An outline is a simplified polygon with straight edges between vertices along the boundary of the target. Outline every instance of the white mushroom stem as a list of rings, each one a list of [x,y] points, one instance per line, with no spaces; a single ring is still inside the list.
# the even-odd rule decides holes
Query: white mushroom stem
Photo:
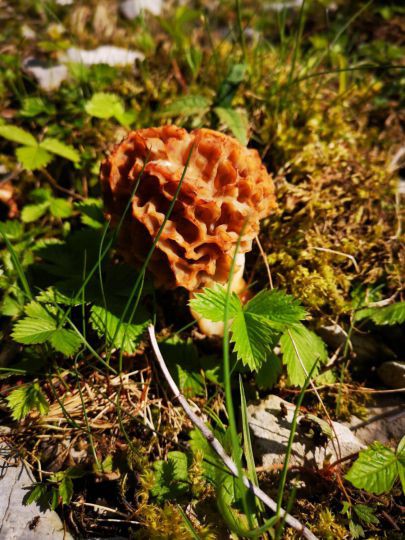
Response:
[[[223,322],[213,322],[205,318],[200,316],[197,312],[192,309],[190,309],[192,315],[197,321],[200,331],[207,336],[216,336],[223,337],[224,327]],[[230,291],[239,294],[245,289],[246,283],[243,277],[245,262],[245,253],[236,254],[235,267],[232,279]],[[221,284],[224,288],[228,288],[228,284]],[[217,285],[214,281],[213,286]]]

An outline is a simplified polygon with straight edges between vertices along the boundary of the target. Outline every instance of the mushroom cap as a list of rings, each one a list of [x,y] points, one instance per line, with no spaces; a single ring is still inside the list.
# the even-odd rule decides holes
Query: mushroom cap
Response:
[[[251,250],[252,241],[259,229],[259,221],[270,214],[275,207],[274,185],[256,150],[246,148],[233,138],[210,129],[197,129],[191,132],[173,125],[131,131],[114,149],[101,165],[101,181],[105,205],[114,225],[119,222],[139,178],[139,185],[132,198],[131,206],[121,229],[119,240],[120,251],[128,263],[142,264],[156,238],[175,195],[189,157],[189,163],[171,214],[156,245],[148,267],[154,277],[156,285],[167,288],[181,286],[193,292],[212,283],[227,283],[236,244],[246,221],[238,252],[245,253]]]

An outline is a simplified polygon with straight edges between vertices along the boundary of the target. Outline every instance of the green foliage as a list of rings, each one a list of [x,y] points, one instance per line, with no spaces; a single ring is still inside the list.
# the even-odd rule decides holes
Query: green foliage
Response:
[[[109,93],[100,92],[93,94],[90,100],[85,103],[85,111],[91,116],[101,119],[107,119],[114,118],[125,127],[129,126],[135,121],[135,113],[132,111],[126,111],[122,99],[117,94]]]
[[[72,204],[67,200],[62,198],[54,197],[49,189],[37,189],[30,193],[31,199],[36,200],[35,204],[28,204],[23,207],[21,214],[21,218],[24,223],[30,223],[36,221],[49,212],[53,217],[62,219],[70,217],[72,214]]]
[[[38,383],[34,381],[34,383],[21,386],[13,390],[6,398],[13,418],[18,421],[23,420],[31,411],[36,410],[41,415],[46,414],[49,409],[49,405]]]
[[[79,162],[80,158],[79,154],[73,147],[53,138],[45,138],[40,143],[28,132],[21,128],[11,125],[0,126],[0,136],[10,141],[24,145],[16,149],[16,154],[17,158],[24,168],[30,171],[45,167],[54,159],[54,155],[58,155],[75,163]]]
[[[405,436],[398,445],[396,452],[376,441],[370,447],[365,450],[361,451],[359,456],[346,475],[345,478],[358,488],[363,489],[371,493],[379,494],[389,492],[392,488],[396,480],[400,478],[403,490],[405,494]]]
[[[341,514],[346,515],[349,521],[349,529],[353,539],[364,538],[365,534],[364,530],[362,526],[358,521],[361,521],[364,525],[368,525],[379,524],[379,519],[375,516],[374,511],[371,507],[363,504],[350,505],[346,500],[341,511]]]
[[[298,386],[302,386],[313,365],[318,362],[313,372],[313,376],[317,375],[319,368],[319,362],[325,362],[327,359],[327,353],[325,345],[321,338],[301,324],[296,324],[292,326],[281,336],[280,343],[283,355],[283,361],[286,365],[290,384]]]
[[[266,387],[274,383],[274,379],[280,371],[280,362],[274,360],[273,349],[279,339],[283,355],[283,362],[286,366],[291,384],[300,386],[304,384],[307,375],[316,361],[325,362],[327,358],[326,348],[321,338],[306,328],[300,321],[305,318],[306,312],[297,300],[281,291],[274,290],[268,291],[262,290],[243,307],[237,295],[233,293],[230,298],[229,317],[231,321],[230,328],[232,335],[231,339],[234,344],[234,351],[243,364],[252,370],[258,372],[262,371],[265,378],[262,384]],[[207,288],[201,293],[196,294],[194,299],[190,300],[190,305],[194,312],[214,322],[219,322],[223,320],[226,297],[226,288],[219,286],[212,288]],[[272,363],[271,367],[265,368],[267,363]],[[319,371],[316,367],[314,375]],[[261,378],[257,377],[258,383]]]
[[[211,104],[210,100],[201,95],[190,95],[175,99],[172,102],[165,106],[157,113],[159,117],[191,116],[192,115],[204,114],[209,108]]]
[[[214,111],[218,117],[221,122],[225,127],[229,128],[232,133],[239,142],[245,146],[248,144],[248,130],[249,126],[246,111],[237,109],[226,108],[222,107],[215,107]]]
[[[202,374],[202,367],[199,360],[197,347],[193,344],[191,338],[186,341],[174,336],[160,343],[160,348],[173,378],[181,392],[187,397],[191,397],[204,395],[205,390],[204,381]],[[204,363],[204,368],[207,366]]]
[[[19,343],[26,344],[41,344],[47,342],[57,351],[68,356],[73,355],[79,348],[81,344],[81,338],[72,330],[64,328],[59,326],[58,315],[53,307],[49,305],[43,305],[34,301],[25,306],[25,312],[26,316],[17,321],[14,325],[12,335],[13,339]]]
[[[90,322],[92,328],[96,331],[100,338],[105,338],[107,345],[112,348],[117,349],[121,349],[123,352],[131,354],[135,352],[140,343],[142,337],[146,330],[147,326],[150,322],[146,311],[138,309],[134,320],[130,323],[121,320],[124,307],[123,305],[114,312],[97,305],[93,305],[91,309]]]
[[[372,320],[375,324],[380,325],[390,325],[401,324],[405,322],[405,302],[399,302],[394,304],[383,307],[367,307],[360,310],[356,312],[356,316],[355,318],[357,321],[362,320],[367,318]]]
[[[151,490],[152,495],[161,501],[177,499],[186,494],[189,489],[188,459],[185,453],[178,451],[168,452],[167,461],[158,461],[153,464],[154,472],[154,477],[155,483]]]

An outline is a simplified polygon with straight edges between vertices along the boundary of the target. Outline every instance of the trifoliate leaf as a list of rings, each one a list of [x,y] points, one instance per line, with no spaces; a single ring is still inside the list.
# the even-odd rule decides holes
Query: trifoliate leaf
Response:
[[[197,293],[189,304],[192,310],[196,312],[201,316],[214,322],[219,322],[224,320],[224,311],[226,303],[227,293],[227,289],[220,285],[218,285],[212,288],[205,288],[202,293]],[[242,309],[241,303],[238,297],[235,293],[230,293],[229,302],[228,318],[231,319]]]
[[[52,138],[46,138],[40,143],[40,147],[52,153],[62,157],[76,163],[80,160],[80,156],[77,150],[72,146],[64,143],[56,139]]]
[[[49,202],[44,202],[42,203],[29,205],[25,205],[21,213],[21,218],[24,223],[29,223],[37,221],[40,218],[46,213],[49,207]]]
[[[222,124],[224,124],[232,133],[235,137],[242,145],[246,146],[248,142],[248,134],[249,124],[246,112],[247,111],[239,109],[237,110],[230,108],[216,107],[214,110]]]
[[[178,451],[168,452],[167,461],[156,461],[153,466],[155,473],[155,484],[151,490],[151,494],[161,500],[166,500],[175,499],[185,494],[189,490],[188,471],[188,463],[187,456],[185,453]]]
[[[319,367],[319,362],[325,362],[327,358],[327,353],[325,345],[321,338],[301,324],[296,324],[288,329],[282,336],[280,340],[281,349],[283,354],[283,363],[286,364],[290,384],[296,386],[303,386],[306,380],[308,374],[311,370],[315,362],[318,362],[312,373],[313,378],[317,375]]]
[[[282,325],[291,325],[298,322],[306,317],[306,311],[296,299],[282,291],[274,290],[263,290],[248,302],[244,309],[248,312],[265,317],[271,323],[275,323],[275,326]]]
[[[199,95],[191,95],[178,98],[173,101],[160,110],[156,115],[162,117],[185,116],[189,116],[204,113],[210,107],[211,103],[208,99],[203,96]]]
[[[123,310],[118,310],[114,313],[100,306],[93,305],[91,311],[90,322],[92,327],[100,337],[105,339],[108,345],[113,348],[120,349],[127,353],[131,354],[135,352],[147,327],[149,322],[149,318],[143,309],[138,309],[134,320],[130,325],[126,322],[120,323],[120,314]]]
[[[10,141],[14,142],[19,143],[28,147],[36,147],[37,143],[36,139],[28,132],[23,129],[16,126],[8,125],[0,126],[0,136]]]
[[[116,119],[122,126],[127,127],[131,126],[136,119],[137,115],[136,115],[135,111],[130,110],[128,111],[124,111],[121,113],[117,111],[114,115]]]
[[[345,476],[346,480],[352,483],[356,488],[363,489],[371,493],[380,494],[391,490],[398,475],[397,462],[398,459],[395,453],[390,449],[378,442],[374,442],[369,448],[360,452],[359,456]]]
[[[81,340],[79,335],[72,330],[63,328],[58,328],[53,332],[49,338],[49,341],[53,347],[56,351],[60,352],[66,356],[72,356],[80,348],[81,344]]]
[[[364,530],[360,524],[356,523],[352,520],[349,520],[349,528],[351,536],[354,540],[356,540],[360,538],[364,538],[365,536]]]
[[[49,405],[38,383],[36,381],[35,383],[22,386],[12,391],[6,398],[9,406],[12,412],[12,417],[16,420],[21,420],[27,416],[31,411],[35,409],[42,415],[47,413],[49,409]]]
[[[405,302],[399,302],[397,303],[383,307],[377,307],[365,308],[358,311],[355,318],[357,322],[358,321],[366,318],[370,318],[375,324],[380,325],[388,325],[401,324],[405,322]]]
[[[30,170],[35,170],[46,166],[53,160],[53,156],[44,149],[37,145],[38,146],[24,146],[16,149],[16,154],[18,161],[22,164],[25,169]]]
[[[57,218],[66,218],[72,216],[72,206],[70,202],[65,199],[61,198],[52,198],[50,205],[50,210],[52,215]]]
[[[102,119],[107,119],[118,115],[119,116],[124,114],[124,107],[121,99],[118,95],[111,93],[106,93],[100,92],[94,94],[90,100],[86,102],[85,107],[86,112],[90,115]]]
[[[266,355],[271,349],[274,344],[274,334],[264,318],[248,312],[240,311],[234,317],[231,328],[232,334],[231,340],[234,344],[234,351],[245,366],[248,366],[251,370],[258,371],[266,359]]]

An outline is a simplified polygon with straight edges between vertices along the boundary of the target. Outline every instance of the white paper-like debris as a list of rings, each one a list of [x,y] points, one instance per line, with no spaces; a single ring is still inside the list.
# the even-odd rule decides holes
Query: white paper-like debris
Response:
[[[282,2],[270,2],[265,4],[265,9],[269,11],[281,11],[284,9],[298,8],[301,7],[302,1],[303,0],[286,0]]]
[[[107,64],[111,66],[126,65],[130,65],[134,64],[135,60],[139,59],[144,60],[144,55],[140,52],[113,46],[101,46],[92,50],[77,49],[73,47],[68,49],[64,56],[64,60],[69,62],[80,63],[87,65],[102,64]]]
[[[63,6],[67,6],[72,5],[74,0],[56,0],[56,4]]]
[[[160,15],[162,11],[163,7],[163,0],[125,0],[120,4],[120,8],[122,13],[127,19],[132,20],[139,15],[144,10],[148,11],[154,15]]]
[[[36,78],[40,87],[46,91],[50,91],[58,89],[61,84],[68,76],[68,68],[64,65],[58,65],[51,67],[45,67],[42,62],[32,57],[29,57],[23,61],[23,69],[29,74]]]

